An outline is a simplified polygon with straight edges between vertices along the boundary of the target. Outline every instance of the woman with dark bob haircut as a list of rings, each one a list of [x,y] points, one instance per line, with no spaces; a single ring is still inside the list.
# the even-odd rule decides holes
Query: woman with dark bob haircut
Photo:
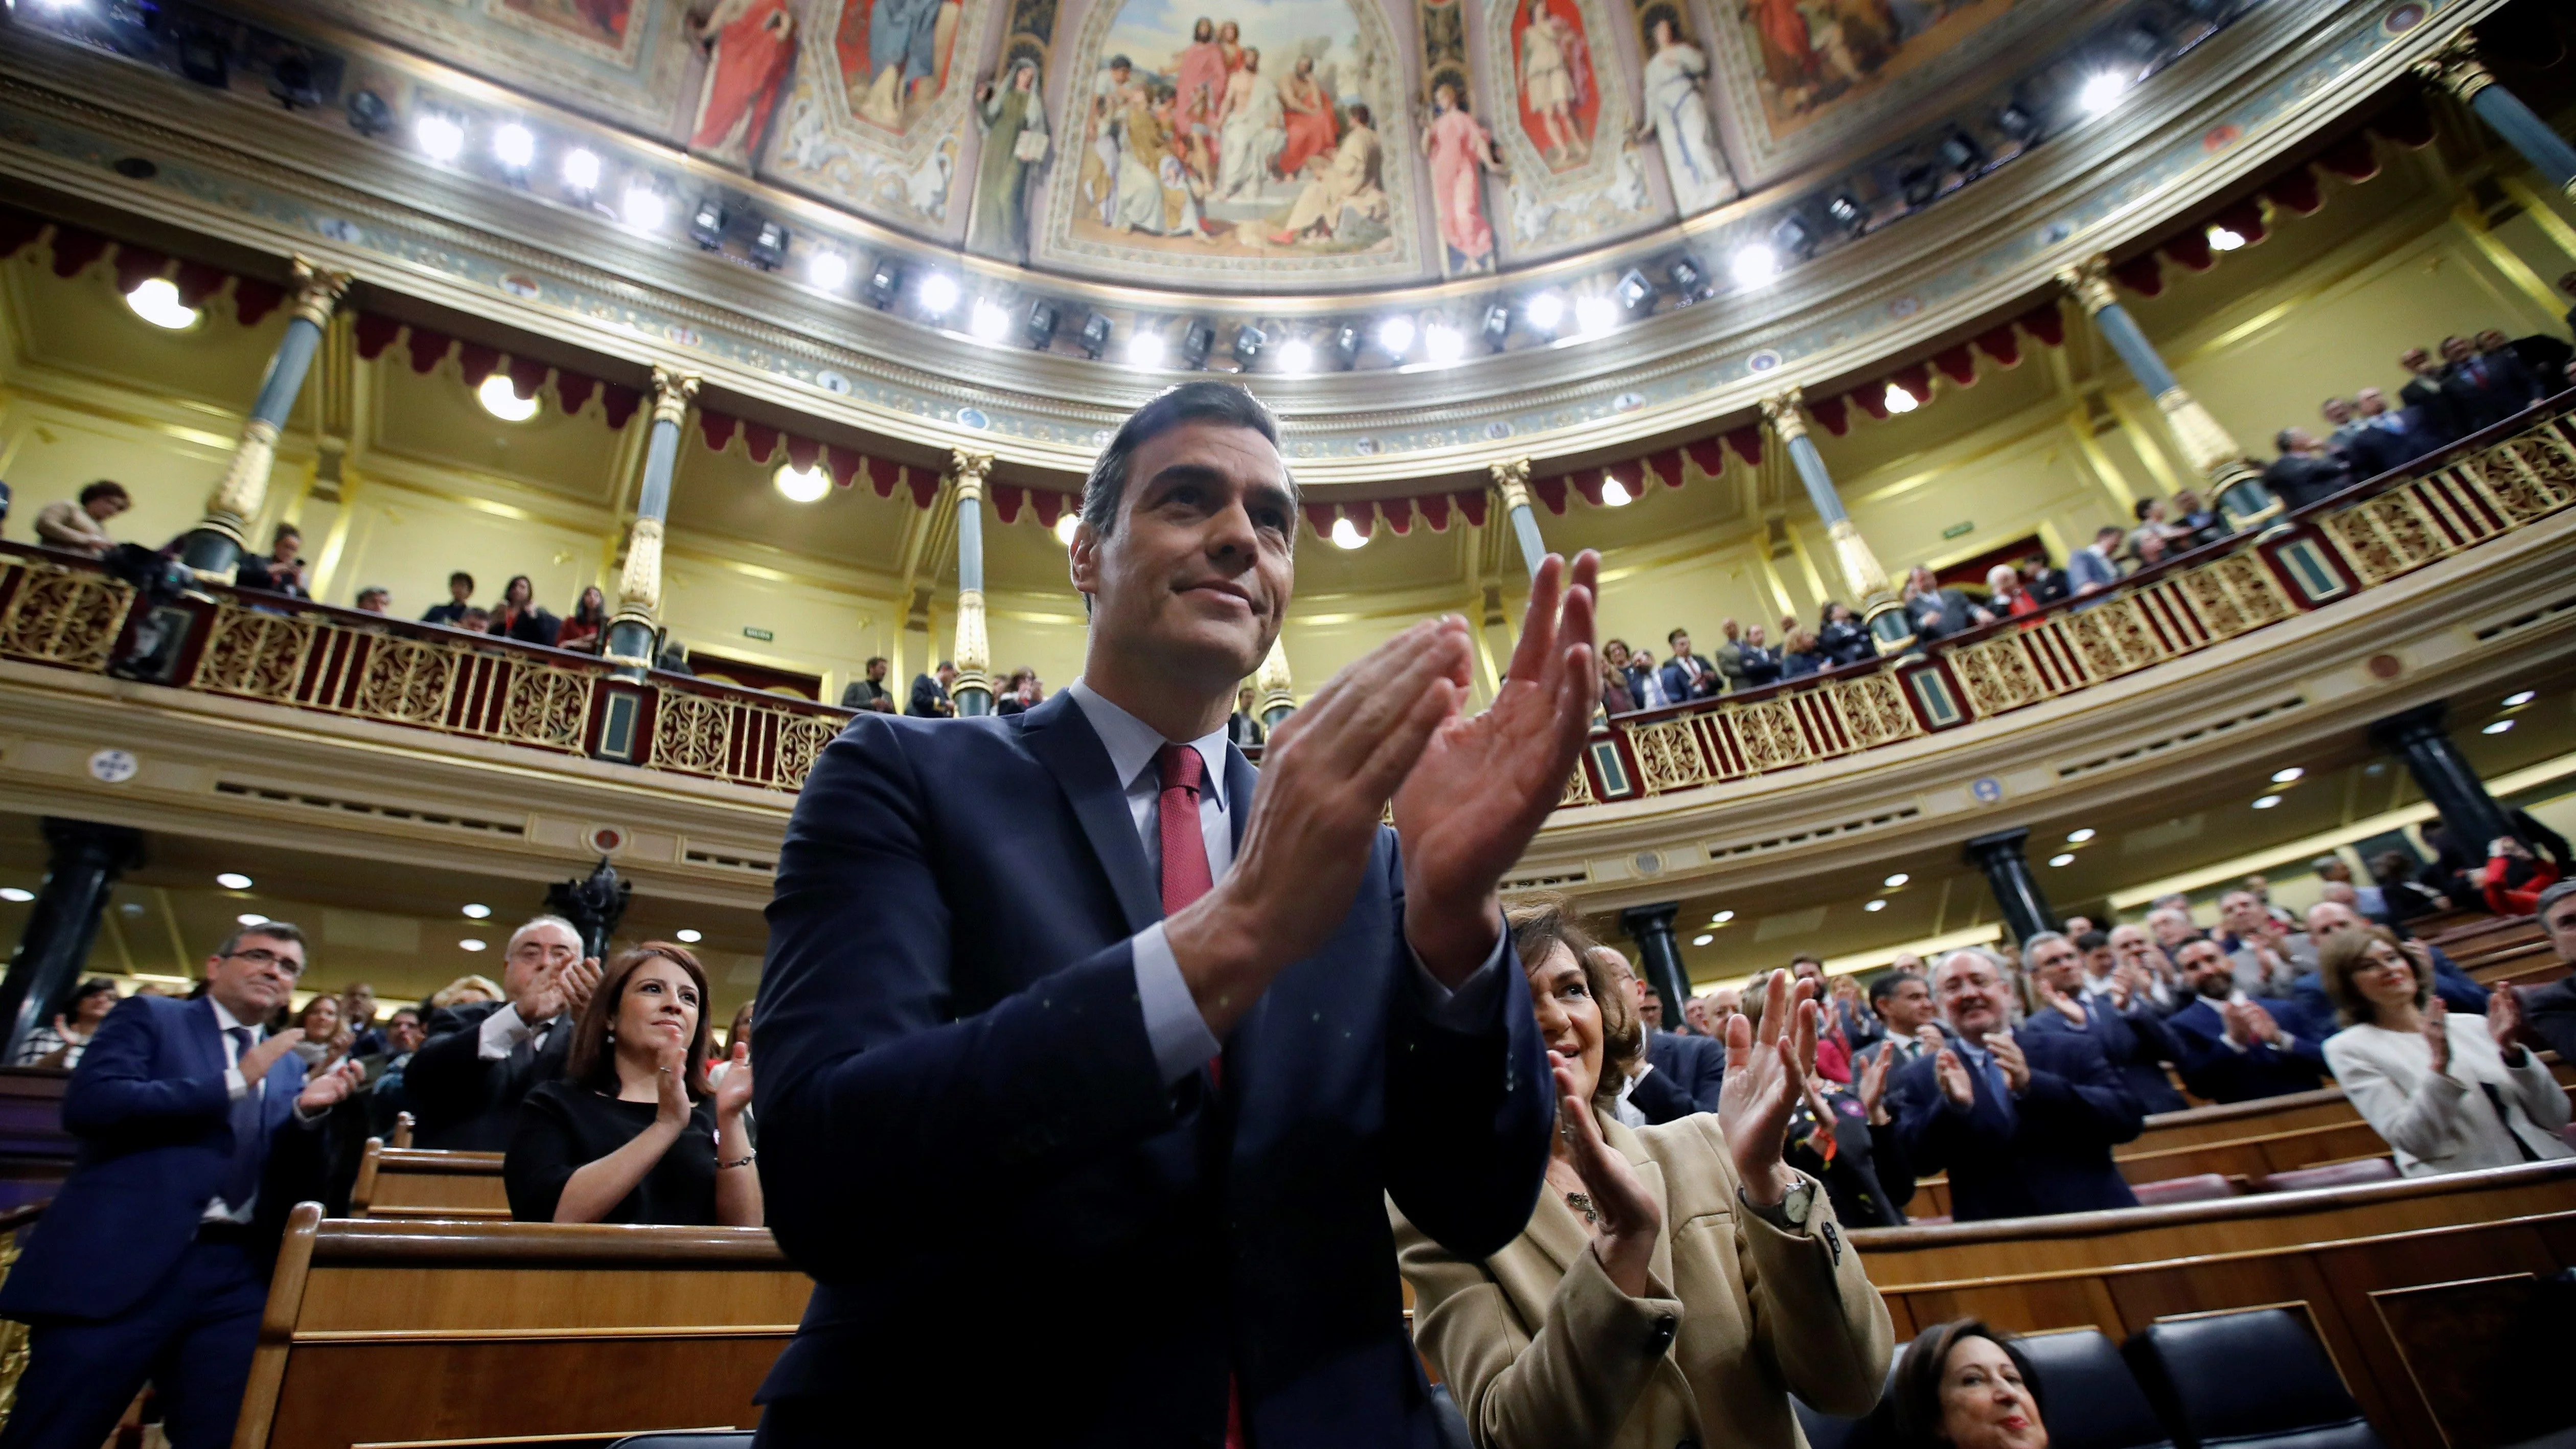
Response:
[[[1932,1325],[1913,1338],[1898,1364],[1885,1409],[1901,1449],[2047,1449],[2049,1435],[2042,1418],[2035,1375],[2016,1339],[1973,1318]]]
[[[526,1222],[763,1226],[763,1202],[745,1117],[753,1086],[747,1042],[735,1044],[721,1086],[708,1085],[707,981],[699,962],[682,946],[648,941],[610,961],[576,1027],[563,1078],[541,1084],[528,1094],[503,1168],[514,1217]]]

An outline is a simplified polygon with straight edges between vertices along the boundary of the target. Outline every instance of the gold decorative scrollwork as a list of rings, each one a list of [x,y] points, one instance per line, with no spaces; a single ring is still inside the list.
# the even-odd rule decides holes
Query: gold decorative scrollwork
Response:
[[[93,573],[75,573],[48,566],[15,566],[19,584],[0,619],[0,654],[46,665],[92,672],[104,671],[134,596],[128,586]]]
[[[28,1364],[30,1349],[28,1325],[15,1321],[0,1322],[0,1423],[5,1423],[14,1406],[15,1396]],[[5,1282],[6,1276],[21,1255],[21,1237],[31,1224],[23,1223],[0,1236],[0,1282]]]
[[[775,756],[774,778],[764,782],[773,788],[793,792],[799,790],[822,752],[839,733],[840,721],[828,717],[808,715],[788,715],[780,720]]]
[[[1685,719],[1641,726],[1632,730],[1632,744],[1647,793],[1652,794],[1708,783],[1714,776],[1693,721]]]
[[[1805,763],[1815,757],[1790,703],[1784,699],[1773,699],[1739,707],[1730,711],[1750,769],[1759,773]]]
[[[2028,657],[2023,639],[2015,635],[1977,643],[1948,655],[1972,715],[1981,718],[2042,699],[2050,693]]]
[[[1894,676],[1879,672],[1841,683],[1833,688],[1837,708],[1855,749],[1865,749],[1919,735],[1923,730]]]
[[[1588,776],[1579,758],[1568,778],[1560,797],[1559,807],[1587,805],[1597,803],[1589,784]]]
[[[729,752],[731,712],[722,701],[681,693],[666,687],[660,689],[651,762],[656,766],[706,774],[723,774]]]
[[[227,605],[217,611],[198,661],[194,682],[195,687],[275,702],[293,703],[315,628],[296,618]]]
[[[391,638],[381,641],[370,655],[360,680],[352,708],[359,715],[402,723],[436,726],[443,723],[461,659],[457,650],[417,641]]]
[[[500,722],[499,737],[509,741],[572,751],[580,750],[588,720],[592,678],[569,671],[538,666],[520,668],[513,673]]]

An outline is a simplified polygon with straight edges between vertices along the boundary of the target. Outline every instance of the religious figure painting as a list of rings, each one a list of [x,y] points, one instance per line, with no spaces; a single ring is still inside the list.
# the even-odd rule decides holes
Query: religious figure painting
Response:
[[[1021,264],[1027,262],[1030,174],[1047,160],[1052,149],[1036,59],[1022,55],[1011,62],[1001,80],[985,82],[977,91],[975,117],[983,134],[968,236],[968,248],[981,255]]]
[[[692,27],[710,57],[688,143],[689,149],[720,163],[748,170],[795,62],[797,38],[796,16],[787,0],[718,0],[711,10],[692,19]]]
[[[1395,46],[1377,0],[1204,0],[1206,13],[1175,10],[1171,0],[1109,0],[1089,13],[1074,55],[1078,89],[1061,108],[1067,164],[1055,168],[1045,212],[1047,260],[1134,275],[1207,280],[1231,272],[1255,277],[1321,273],[1339,278],[1398,274],[1411,264],[1410,165],[1387,162],[1386,116],[1401,114],[1394,80]]]
[[[1025,82],[1014,78],[1009,60],[987,85],[969,84],[972,52],[990,17],[991,0],[805,0],[799,40],[774,135],[761,157],[762,174],[884,219],[915,226],[951,224],[950,190],[960,180],[980,195],[985,184],[1002,185],[988,148],[996,134],[1005,153],[1016,145],[1041,146],[1046,129],[1035,62]],[[984,127],[988,145],[987,157],[961,178],[957,170],[967,137]],[[1024,223],[997,214],[986,224],[1024,230]],[[1017,142],[1003,132],[1024,132],[1042,139]],[[1021,255],[1000,247],[989,255]]]
[[[293,9],[343,24],[541,99],[670,140],[685,140],[697,98],[688,81],[698,51],[691,22],[712,0],[437,0],[299,0]]]
[[[1435,75],[1432,93],[1432,113],[1422,130],[1422,147],[1431,171],[1433,208],[1444,250],[1443,276],[1452,276],[1493,271],[1496,260],[1495,236],[1487,216],[1483,183],[1484,174],[1500,170],[1490,134],[1468,109],[1463,73],[1443,72]]]
[[[1645,162],[1636,142],[1638,112],[1631,75],[1605,0],[1485,0],[1482,76],[1500,92],[1489,133],[1511,220],[1499,230],[1508,253],[1518,258],[1549,254],[1669,218],[1645,184]]]
[[[1589,160],[1600,107],[1600,95],[1583,18],[1573,0],[1521,0],[1512,10],[1511,31],[1520,125],[1537,149],[1544,164],[1553,172],[1573,171]]]
[[[1641,17],[1649,54],[1641,71],[1642,114],[1637,127],[1637,137],[1658,142],[1669,182],[1681,215],[1693,215],[1734,199],[1739,193],[1720,151],[1705,91],[1710,66],[1704,52],[1689,39],[1677,5],[1660,0]]]
[[[612,49],[621,48],[626,37],[633,0],[502,0],[503,9],[537,24],[557,27],[572,35],[606,45]]]
[[[836,60],[852,113],[877,126],[901,132],[925,113],[945,90],[963,8],[962,0],[845,0],[834,40]]]
[[[1717,0],[1716,69],[1726,131],[1745,148],[1754,184],[1835,144],[1866,123],[1976,69],[2026,35],[2048,9],[2036,0]]]

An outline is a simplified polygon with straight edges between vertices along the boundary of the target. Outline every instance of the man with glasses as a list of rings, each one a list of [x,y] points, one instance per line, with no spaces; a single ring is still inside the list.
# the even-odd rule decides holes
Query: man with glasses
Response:
[[[266,1034],[259,1025],[287,1006],[305,965],[303,935],[294,925],[272,921],[238,930],[205,964],[205,991],[195,999],[131,996],[105,1019],[66,1088],[61,1117],[80,1142],[79,1163],[38,1223],[0,1293],[0,1314],[32,1324],[28,1362],[0,1447],[100,1445],[147,1380],[157,1391],[174,1449],[218,1449],[230,1443],[249,1372],[275,1251],[292,1204],[318,1194],[323,1163],[316,1123],[353,1090],[359,1072],[347,1061],[307,1082],[297,1028]]]
[[[520,1103],[537,1084],[561,1076],[576,1022],[600,977],[601,962],[585,955],[582,936],[568,920],[543,914],[518,927],[508,942],[503,983],[507,1001],[439,1008],[428,1023],[428,1041],[416,1051],[403,1077],[418,1120],[416,1137],[421,1148],[504,1152],[515,1133]]]

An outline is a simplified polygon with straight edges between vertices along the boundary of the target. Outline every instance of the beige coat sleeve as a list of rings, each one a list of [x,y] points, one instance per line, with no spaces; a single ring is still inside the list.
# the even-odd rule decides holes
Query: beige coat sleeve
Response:
[[[1535,1336],[1526,1328],[1482,1264],[1457,1260],[1392,1209],[1402,1272],[1415,1289],[1416,1345],[1439,1370],[1481,1449],[1561,1449],[1614,1441],[1671,1342],[1683,1308],[1668,1285],[1649,1280],[1650,1297],[1630,1299],[1611,1282],[1595,1254],[1586,1249],[1563,1279]]]

